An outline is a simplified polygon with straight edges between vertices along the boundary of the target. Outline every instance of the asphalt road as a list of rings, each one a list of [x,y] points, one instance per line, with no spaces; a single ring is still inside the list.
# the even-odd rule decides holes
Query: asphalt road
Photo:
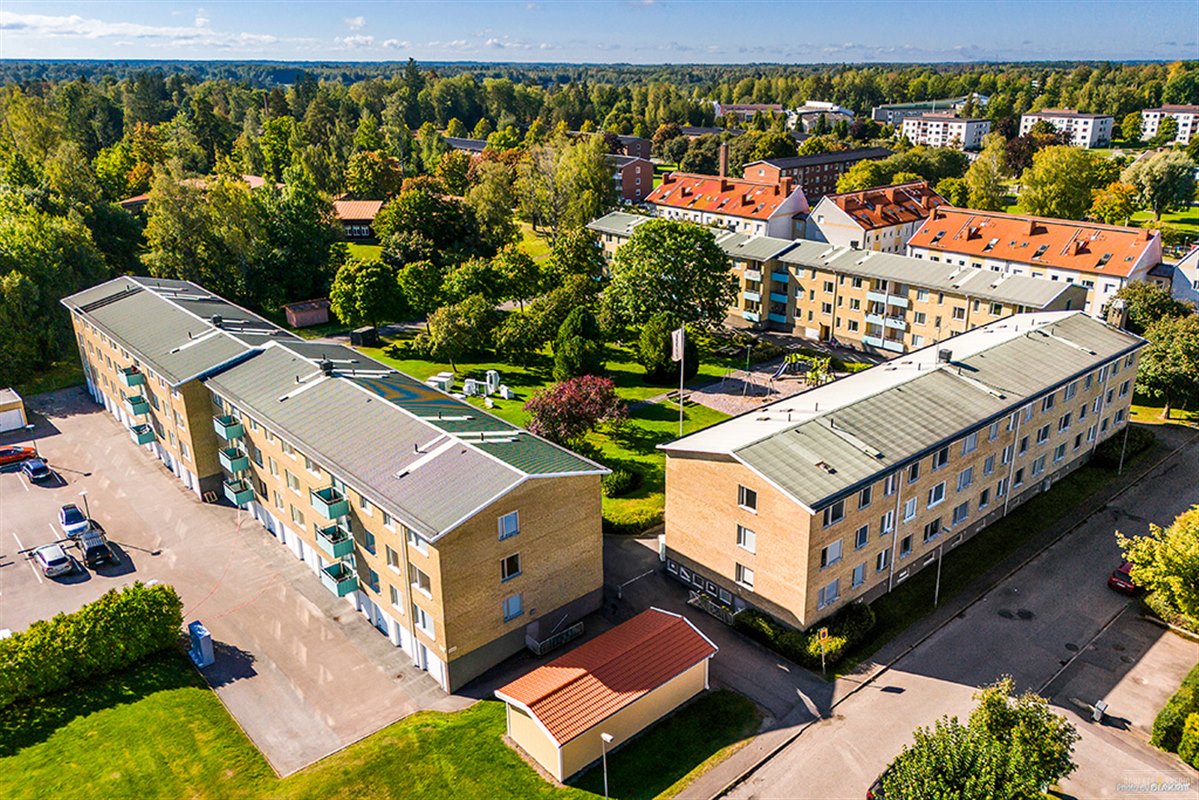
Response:
[[[1108,590],[1104,579],[1120,558],[1112,533],[1117,528],[1128,534],[1145,533],[1149,522],[1167,524],[1182,511],[1199,502],[1199,443],[1192,432],[1168,432],[1174,445],[1191,438],[1183,450],[1008,579],[881,674],[876,680],[835,707],[832,716],[810,727],[728,794],[736,798],[862,798],[874,779],[910,739],[914,727],[931,724],[942,715],[968,716],[976,688],[1004,675],[1013,676],[1019,688],[1046,692],[1083,735],[1074,755],[1080,769],[1061,786],[1068,796],[1080,798],[1163,796],[1159,791],[1138,795],[1120,784],[1151,782],[1155,778],[1190,780],[1189,789],[1178,796],[1195,798],[1196,776],[1178,761],[1143,743],[1155,709],[1199,655],[1199,647],[1135,618],[1125,597]],[[1070,699],[1081,692],[1088,703],[1107,696],[1116,720],[1104,727],[1087,722]],[[1139,692],[1120,689],[1135,681],[1159,683]],[[1162,669],[1138,669],[1145,657],[1161,660]]]

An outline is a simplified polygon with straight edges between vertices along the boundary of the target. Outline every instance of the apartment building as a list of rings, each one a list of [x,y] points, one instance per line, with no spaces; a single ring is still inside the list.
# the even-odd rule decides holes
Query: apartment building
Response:
[[[719,120],[730,114],[745,122],[751,121],[759,113],[767,116],[785,113],[782,104],[773,104],[721,103],[714,100],[712,104],[715,118]]]
[[[1108,115],[1083,113],[1066,109],[1045,109],[1041,111],[1025,113],[1021,117],[1019,135],[1023,136],[1029,134],[1036,123],[1040,121],[1047,121],[1060,133],[1067,134],[1069,144],[1076,147],[1085,148],[1107,147],[1111,142],[1115,117]]]
[[[743,177],[747,180],[778,183],[787,178],[792,179],[802,190],[809,203],[814,203],[826,194],[835,192],[838,178],[859,161],[885,158],[893,153],[885,148],[859,148],[856,149],[803,156],[773,158],[749,163],[743,167]]]
[[[835,246],[856,248],[901,254],[905,252],[907,241],[933,210],[948,203],[925,180],[852,192],[829,194],[817,201],[805,222],[803,238],[830,243]]]
[[[965,108],[972,99],[979,108],[985,108],[989,100],[989,96],[974,93],[969,95],[934,100],[905,103],[881,105],[874,108],[871,115],[873,120],[882,124],[895,126],[900,125],[905,118],[930,113],[950,111],[957,112]]]
[[[810,100],[799,107],[788,111],[788,128],[810,132],[823,118],[829,130],[838,122],[843,121],[850,123],[854,120],[855,114],[853,110],[831,102]]]
[[[1195,133],[1199,130],[1199,105],[1165,105],[1161,107],[1142,110],[1142,139],[1147,141],[1155,137],[1162,120],[1167,117],[1173,117],[1178,122],[1178,131],[1173,141],[1182,144],[1187,144]]]
[[[587,228],[598,234],[600,246],[605,260],[610,262],[615,254],[616,250],[631,236],[635,227],[653,218],[648,216],[621,212],[612,212],[587,224]]]
[[[450,692],[531,643],[538,646],[599,607],[603,585],[599,479],[606,469],[343,346],[304,341],[189,282],[120,277],[68,298],[90,393],[128,427],[133,441],[159,457],[208,502],[223,498],[246,509],[332,591],[365,617]]]
[[[649,194],[653,187],[654,165],[646,158],[623,155],[608,155],[607,159],[613,170],[613,179],[616,196],[627,202],[640,202]]]
[[[934,147],[949,147],[965,150],[977,150],[981,148],[983,137],[991,131],[991,121],[984,118],[962,118],[952,114],[926,114],[905,117],[902,122],[901,134],[913,144]]]
[[[1171,275],[1171,292],[1175,299],[1193,304],[1199,307],[1199,246],[1192,248],[1190,252],[1174,265]]]
[[[1120,286],[1142,279],[1163,259],[1160,232],[1145,229],[944,207],[934,211],[908,242],[908,255],[1008,274],[1023,275],[1070,283],[1079,283],[1088,289],[1088,312],[1098,315]]]
[[[757,608],[796,628],[808,628],[849,603],[874,600],[953,552],[954,548],[1087,461],[1097,445],[1126,427],[1141,339],[1078,311],[1013,316],[834,382],[776,402],[661,446],[666,454],[666,522],[663,554],[668,575],[731,609]]]
[[[795,216],[810,209],[803,192],[790,177],[777,181],[755,181],[715,176],[674,172],[667,174],[645,200],[658,217],[691,221],[698,224],[715,226],[750,235],[763,235],[789,237],[793,235]]]

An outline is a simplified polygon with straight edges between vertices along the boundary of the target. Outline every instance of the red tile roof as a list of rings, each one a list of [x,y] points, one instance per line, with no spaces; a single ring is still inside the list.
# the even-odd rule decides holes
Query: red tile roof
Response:
[[[559,744],[569,741],[714,654],[718,649],[682,616],[651,608],[556,659],[497,690],[497,698],[525,707]]]
[[[373,220],[384,204],[382,200],[347,200],[339,199],[333,201],[333,208],[335,217],[340,220]]]
[[[1161,245],[1157,232],[1145,229],[953,208],[943,207],[934,212],[909,241],[909,246],[1020,263],[1105,275],[1128,277],[1149,248]]]
[[[738,217],[765,220],[771,217],[795,190],[785,178],[784,184],[755,182],[742,179],[683,173],[669,173],[645,199],[646,203],[687,210],[701,211]]]
[[[850,192],[825,195],[825,200],[835,204],[865,230],[870,230],[915,222],[927,218],[934,208],[949,205],[947,201],[932,189],[926,181],[913,182]]]

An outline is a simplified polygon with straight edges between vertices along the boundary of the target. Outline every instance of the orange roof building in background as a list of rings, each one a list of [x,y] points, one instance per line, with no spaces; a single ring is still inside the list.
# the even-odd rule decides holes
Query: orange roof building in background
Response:
[[[708,687],[708,662],[719,649],[686,618],[653,607],[497,690],[495,696],[506,703],[508,736],[560,782],[602,756],[601,733],[611,736],[608,749],[616,747]]]
[[[714,225],[748,235],[764,235],[790,239],[794,234],[794,217],[809,210],[807,199],[791,178],[784,178],[778,182],[760,182],[718,176],[683,173],[668,173],[644,201],[659,217],[687,220],[703,225]]]
[[[813,208],[806,221],[804,238],[827,242],[837,246],[903,254],[908,240],[935,209],[949,204],[925,180],[857,191],[825,195]]]
[[[1132,281],[1145,280],[1150,270],[1162,261],[1161,235],[1155,230],[944,207],[935,210],[910,239],[907,250],[911,256],[1017,275],[1021,274],[1081,284],[1088,289],[1088,312],[1098,314],[1119,288]]]
[[[372,226],[374,219],[386,202],[382,200],[354,200],[339,198],[333,201],[333,209],[335,218],[341,223],[347,239],[356,242],[370,242],[376,240]]]

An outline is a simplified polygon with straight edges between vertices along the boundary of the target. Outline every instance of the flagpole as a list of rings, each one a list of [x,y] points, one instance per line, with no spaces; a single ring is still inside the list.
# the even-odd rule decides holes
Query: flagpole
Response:
[[[683,395],[685,367],[685,327],[683,334],[684,346],[681,351],[679,360],[680,368],[679,397],[679,437],[683,437]]]

